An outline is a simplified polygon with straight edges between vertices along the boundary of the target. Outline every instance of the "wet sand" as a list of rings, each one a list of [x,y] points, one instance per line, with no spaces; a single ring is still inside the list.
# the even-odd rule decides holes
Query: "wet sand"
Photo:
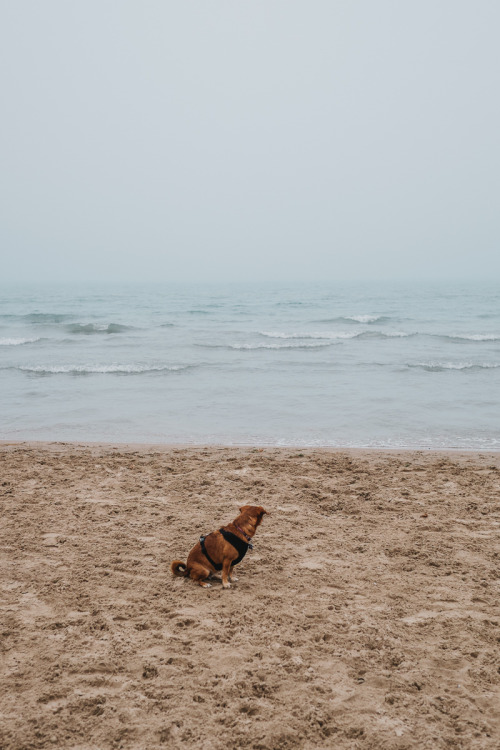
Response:
[[[199,448],[22,443],[0,445],[1,545],[1,628],[0,747],[6,750],[33,748],[167,748],[284,750],[290,748],[500,748],[500,454],[229,448]],[[239,582],[225,592],[217,581],[209,590],[170,575],[169,562],[184,558],[199,536],[233,519],[242,504],[261,504],[269,511],[255,537],[255,548],[238,567]]]

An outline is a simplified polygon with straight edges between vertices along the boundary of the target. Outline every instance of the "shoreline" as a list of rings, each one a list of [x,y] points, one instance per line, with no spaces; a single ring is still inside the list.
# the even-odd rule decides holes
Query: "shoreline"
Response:
[[[49,440],[6,440],[0,440],[0,447],[61,448],[87,448],[108,450],[137,451],[148,451],[152,450],[162,452],[173,450],[207,450],[276,451],[280,452],[289,451],[337,453],[346,453],[355,455],[378,454],[384,454],[395,455],[400,454],[450,455],[461,456],[480,455],[496,457],[500,456],[500,450],[456,447],[437,448],[417,447],[374,447],[334,446],[324,445],[318,446],[261,444],[189,443],[122,442],[108,441],[71,441]]]

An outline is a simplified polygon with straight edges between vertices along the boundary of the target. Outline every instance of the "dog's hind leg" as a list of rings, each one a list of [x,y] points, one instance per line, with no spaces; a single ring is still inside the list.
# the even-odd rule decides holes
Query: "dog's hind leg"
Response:
[[[190,577],[195,581],[202,587],[211,587],[210,583],[206,582],[206,579],[210,576],[211,570],[199,563],[193,563],[190,568]]]

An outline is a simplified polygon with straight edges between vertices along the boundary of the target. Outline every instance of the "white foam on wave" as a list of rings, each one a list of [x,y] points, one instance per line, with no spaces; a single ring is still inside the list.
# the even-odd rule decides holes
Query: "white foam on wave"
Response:
[[[16,369],[26,372],[38,374],[72,374],[76,375],[95,374],[139,374],[152,372],[173,371],[178,371],[188,369],[189,365],[168,366],[164,365],[123,365],[113,364],[111,365],[66,365],[44,366],[20,366]]]
[[[0,338],[0,346],[17,346],[27,344],[34,343],[41,340],[40,338]]]
[[[261,331],[260,335],[271,338],[286,339],[327,339],[331,340],[340,339],[351,339],[359,336],[360,332],[296,332],[292,333],[276,332],[271,332]]]
[[[325,347],[331,345],[327,342],[315,342],[306,343],[301,343],[271,344],[237,344],[229,345],[229,348],[239,350],[249,350],[270,349],[274,350],[283,349],[293,349],[316,348]]]
[[[352,316],[345,316],[345,319],[365,324],[375,322],[381,319],[384,316],[378,315],[356,315]]]
[[[70,333],[77,334],[99,334],[103,333],[110,334],[121,333],[129,330],[133,327],[117,323],[104,323],[100,324],[88,323],[71,323],[66,326],[66,330]]]
[[[500,335],[490,334],[456,334],[447,337],[451,338],[463,340],[478,341],[495,341],[500,340]]]
[[[400,338],[412,336],[413,334],[399,331],[387,332],[368,330],[367,331],[345,332],[328,331],[316,332],[295,332],[291,333],[277,332],[272,332],[260,331],[260,335],[271,338],[290,339],[312,339],[335,340],[345,340],[357,338]]]
[[[419,368],[432,372],[439,372],[449,370],[484,370],[500,368],[500,363],[481,363],[463,362],[459,363],[447,362],[418,362],[420,363],[409,364],[408,367]]]

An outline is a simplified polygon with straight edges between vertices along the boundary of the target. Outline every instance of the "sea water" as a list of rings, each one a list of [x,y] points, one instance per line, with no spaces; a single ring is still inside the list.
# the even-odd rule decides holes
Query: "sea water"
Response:
[[[494,285],[342,284],[267,284],[13,286],[1,288],[0,317],[0,438],[6,440],[93,441],[245,445],[455,448],[500,450],[500,292]]]

